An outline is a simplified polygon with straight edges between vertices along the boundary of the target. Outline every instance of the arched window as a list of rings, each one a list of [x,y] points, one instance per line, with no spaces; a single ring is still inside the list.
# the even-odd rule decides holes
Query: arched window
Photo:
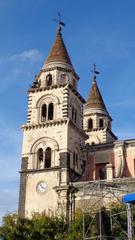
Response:
[[[50,168],[51,166],[51,148],[48,147],[45,152],[45,168]]]
[[[88,129],[93,129],[93,120],[90,118],[88,121]]]
[[[41,169],[43,165],[43,150],[41,147],[39,150],[38,148],[37,157],[37,165],[38,169]]]
[[[50,103],[48,107],[48,120],[53,120],[53,114],[54,110],[53,103]]]
[[[104,124],[102,117],[100,120],[99,118],[99,127],[102,128]]]
[[[51,86],[52,84],[52,75],[49,73],[46,77],[46,86]]]
[[[41,117],[41,121],[46,121],[47,113],[47,108],[46,104],[43,104],[42,107]]]

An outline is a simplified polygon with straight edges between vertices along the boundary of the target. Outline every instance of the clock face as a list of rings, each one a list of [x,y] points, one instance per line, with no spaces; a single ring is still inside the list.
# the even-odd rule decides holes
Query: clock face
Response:
[[[43,193],[46,192],[47,188],[47,184],[43,181],[42,181],[38,183],[37,186],[37,190],[39,193]]]

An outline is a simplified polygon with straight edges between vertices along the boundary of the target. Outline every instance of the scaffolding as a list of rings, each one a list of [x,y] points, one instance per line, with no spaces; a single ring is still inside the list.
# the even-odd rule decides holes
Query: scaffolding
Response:
[[[119,226],[119,221],[118,223],[116,219],[116,215],[120,214],[124,214],[126,212],[120,212],[116,214],[112,215],[110,210],[109,208],[107,212],[104,206],[104,200],[110,199],[108,201],[113,198],[113,199],[117,200],[117,202],[121,203],[121,201],[118,197],[118,193],[123,194],[125,194],[125,190],[121,188],[122,184],[120,183],[109,182],[105,181],[99,180],[98,181],[90,182],[86,185],[86,182],[83,186],[83,194],[82,198],[84,199],[87,194],[90,202],[92,202],[91,200],[95,198],[97,200],[90,204],[86,211],[84,211],[85,207],[84,205],[83,210],[83,240],[88,240],[92,239],[99,240],[103,240],[114,239],[114,236],[107,236],[105,231],[103,230],[104,226],[102,217],[102,213],[106,211],[106,215],[107,213],[110,220],[110,223],[111,229],[114,222],[118,224]],[[97,210],[95,213],[87,229],[86,230],[85,219],[85,214],[87,214],[97,205],[98,205],[99,229],[98,233],[96,236],[90,237],[89,235],[89,231],[94,221],[97,216]],[[132,238],[127,238],[130,236],[129,235],[125,230],[121,229],[125,237],[123,240],[126,239],[132,240]],[[131,221],[129,221],[130,225],[131,227]],[[110,212],[110,214],[109,215],[109,210]]]

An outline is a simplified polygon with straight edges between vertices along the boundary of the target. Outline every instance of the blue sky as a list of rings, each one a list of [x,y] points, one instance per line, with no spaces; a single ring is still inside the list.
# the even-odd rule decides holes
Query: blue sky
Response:
[[[35,76],[39,71],[54,41],[56,33],[56,24],[52,19],[57,17],[57,12],[61,10],[66,26],[63,30],[63,36],[74,67],[80,77],[79,90],[85,99],[87,98],[91,82],[91,71],[93,62],[97,64],[97,68],[100,72],[100,76],[98,76],[98,84],[108,110],[113,119],[113,129],[115,133],[120,139],[135,138],[134,126],[135,120],[135,116],[134,112],[135,108],[135,75],[134,71],[135,67],[135,0],[101,0],[77,0],[79,1],[65,0],[50,1],[48,0],[0,0],[0,94],[1,98],[0,105],[0,178],[0,219],[3,214],[16,211],[18,202],[19,171],[21,162],[21,148],[22,136],[20,128],[21,124],[26,122],[27,97],[26,93]]]

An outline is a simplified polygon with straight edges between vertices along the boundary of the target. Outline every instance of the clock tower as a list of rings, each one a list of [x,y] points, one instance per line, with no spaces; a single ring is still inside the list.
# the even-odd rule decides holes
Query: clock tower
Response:
[[[79,78],[74,69],[63,40],[60,27],[59,27],[54,44],[42,68],[28,91],[28,104],[27,123],[22,126],[23,134],[22,161],[20,175],[19,216],[31,217],[35,213],[40,213],[44,212],[46,215],[65,214],[68,218],[70,209],[70,195],[71,183],[82,175],[85,164],[85,158],[81,150],[85,143],[86,135],[83,130],[83,125],[82,106],[85,101],[78,92],[77,87]]]

